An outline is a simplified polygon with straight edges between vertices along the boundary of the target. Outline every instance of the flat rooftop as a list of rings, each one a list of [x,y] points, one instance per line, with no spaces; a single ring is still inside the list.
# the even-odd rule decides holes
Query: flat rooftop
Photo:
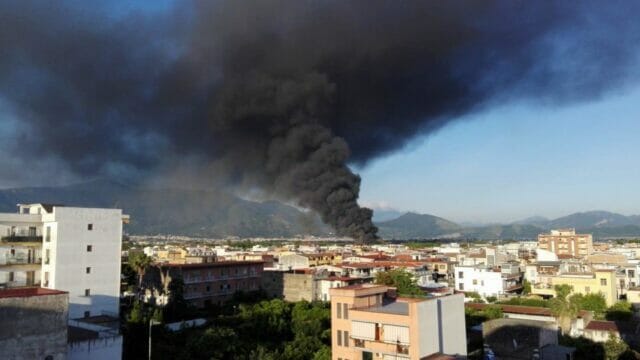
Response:
[[[354,310],[369,312],[378,313],[392,314],[409,316],[409,304],[406,302],[402,302],[396,301],[385,305],[365,308],[357,309]]]
[[[64,291],[43,288],[37,287],[29,287],[27,288],[16,288],[0,290],[0,298],[25,297],[40,296],[53,295],[68,294]]]

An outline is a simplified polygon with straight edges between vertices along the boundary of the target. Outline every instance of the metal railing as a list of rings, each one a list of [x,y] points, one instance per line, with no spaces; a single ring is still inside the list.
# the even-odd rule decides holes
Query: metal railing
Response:
[[[42,242],[43,237],[40,235],[11,235],[7,236],[4,236],[0,238],[1,242],[11,242],[15,243],[28,242]]]

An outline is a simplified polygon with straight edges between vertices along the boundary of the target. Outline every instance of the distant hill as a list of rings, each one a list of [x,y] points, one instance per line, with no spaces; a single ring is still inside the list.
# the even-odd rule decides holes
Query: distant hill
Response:
[[[0,212],[16,212],[16,203],[29,203],[40,202],[93,207],[121,208],[132,217],[126,231],[132,234],[169,234],[210,237],[238,236],[243,237],[286,237],[305,234],[320,235],[330,234],[331,229],[322,223],[316,214],[305,212],[277,201],[256,202],[243,199],[224,191],[210,190],[159,189],[122,184],[118,182],[100,180],[60,187],[35,187],[0,190]],[[593,211],[577,213],[551,220],[540,217],[533,217],[509,224],[496,224],[475,226],[463,225],[432,215],[412,213],[403,213],[393,210],[375,210],[374,214],[381,236],[385,239],[458,238],[463,239],[535,239],[538,234],[554,228],[575,228],[580,232],[593,234],[595,238],[640,237],[640,215],[629,216],[603,211]]]
[[[533,216],[511,223],[514,225],[531,225],[545,228],[550,221],[550,219],[540,216]]]
[[[384,238],[402,239],[423,238],[431,238],[440,237],[453,234],[459,232],[462,228],[457,224],[448,220],[432,215],[420,214],[409,212],[393,220],[376,223],[379,228],[380,235]]]
[[[398,218],[404,214],[405,213],[394,209],[373,209],[373,221],[376,222],[381,222],[393,220]]]
[[[251,237],[292,236],[302,234],[324,235],[331,230],[321,222],[316,214],[303,212],[295,208],[276,201],[257,202],[245,200],[225,192],[212,190],[208,191],[173,189],[152,189],[126,185],[103,180],[60,187],[40,187],[0,190],[0,212],[16,212],[16,203],[33,203],[37,202],[54,203],[74,206],[121,208],[132,217],[126,229],[130,234],[154,234],[163,233],[180,235],[217,237],[232,236]]]
[[[640,225],[640,224],[634,216],[628,217],[623,215],[604,211],[590,211],[588,212],[582,212],[573,214],[550,221],[546,227],[549,228],[571,228],[584,229],[591,228],[614,227],[633,225]]]

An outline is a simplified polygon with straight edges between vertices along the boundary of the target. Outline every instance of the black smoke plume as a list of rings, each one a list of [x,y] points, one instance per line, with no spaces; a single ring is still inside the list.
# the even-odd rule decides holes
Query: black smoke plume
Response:
[[[280,197],[316,211],[340,233],[365,241],[377,238],[370,211],[357,205],[360,178],[349,169],[348,163],[361,164],[400,148],[418,134],[427,134],[462,116],[494,104],[525,98],[549,105],[596,98],[629,82],[635,71],[640,40],[639,23],[633,17],[640,9],[637,1],[566,1],[259,1],[180,1],[166,9],[123,12],[115,5],[109,8],[83,2],[5,1],[0,4],[0,102],[8,115],[0,119],[0,131],[11,133],[0,146],[9,157],[27,161],[43,157],[81,176],[154,176],[167,157],[192,157],[225,165],[217,176],[257,186]]]

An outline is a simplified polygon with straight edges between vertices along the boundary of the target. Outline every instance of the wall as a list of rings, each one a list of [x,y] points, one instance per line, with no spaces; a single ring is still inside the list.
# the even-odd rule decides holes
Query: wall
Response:
[[[438,313],[440,322],[439,325],[442,334],[441,343],[441,352],[450,355],[461,355],[466,356],[467,352],[464,302],[464,296],[461,294],[442,297],[436,299],[439,306]]]
[[[52,237],[50,245],[44,241],[45,247],[51,247],[51,264],[43,266],[43,273],[49,270],[49,288],[69,291],[69,319],[84,317],[85,311],[89,311],[92,316],[107,312],[115,314],[119,313],[120,258],[122,231],[122,212],[118,209],[102,209],[55,207],[53,217],[49,214],[43,215],[45,226],[52,226]],[[85,296],[85,289],[89,289],[91,296]],[[88,224],[93,224],[93,230],[88,230]],[[87,251],[87,245],[92,246],[92,252]],[[87,266],[91,268],[90,273],[86,273]]]
[[[0,298],[0,359],[42,359],[50,355],[56,360],[66,359],[67,349],[67,317],[68,295],[64,294],[49,295],[22,297]]]
[[[271,296],[284,299],[284,300],[294,302],[302,300],[312,301],[318,299],[315,282],[312,274],[297,274],[278,271],[264,271],[262,275],[262,286],[269,296]]]
[[[88,359],[95,360],[118,360],[122,358],[122,352],[123,340],[122,336],[116,336],[114,337],[108,337],[100,338],[79,342],[73,342],[68,344],[68,360],[84,360]]]

